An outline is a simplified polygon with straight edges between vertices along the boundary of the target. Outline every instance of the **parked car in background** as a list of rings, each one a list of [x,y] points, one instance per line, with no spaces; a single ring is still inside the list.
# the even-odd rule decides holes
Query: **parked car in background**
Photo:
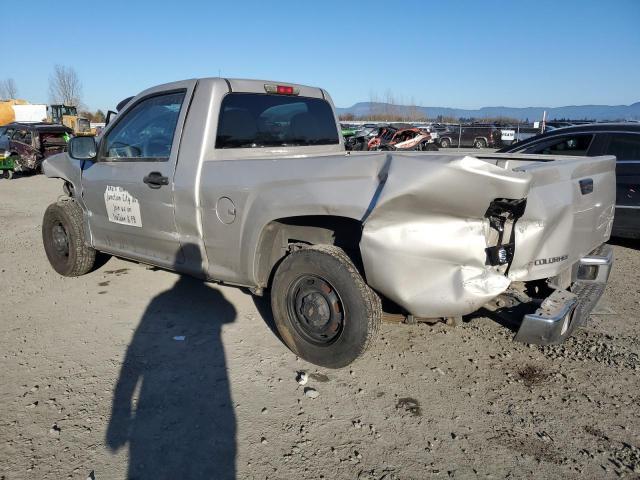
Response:
[[[499,129],[494,126],[480,125],[464,125],[451,127],[447,131],[439,132],[438,145],[442,148],[457,147],[496,148],[502,146],[501,139],[501,133]]]
[[[375,125],[364,125],[359,129],[352,135],[344,138],[344,144],[346,150],[351,150],[360,151],[368,149],[368,142],[378,134],[379,128]]]
[[[353,125],[345,124],[340,124],[341,129],[341,133],[343,137],[345,139],[354,135],[357,131],[357,127]]]
[[[11,123],[5,127],[3,133],[0,137],[0,169],[5,178],[11,178],[14,172],[35,172],[39,170],[44,159],[52,155],[65,151],[70,137],[73,132],[71,128],[62,125],[46,123]]]
[[[613,155],[617,157],[617,177],[616,208],[612,236],[632,238],[640,238],[640,123],[597,123],[556,129],[521,142],[516,145],[504,148],[498,152],[511,153],[590,156]]]
[[[429,151],[437,151],[437,147],[433,142],[432,138],[429,132],[423,129],[417,128],[402,128],[396,129],[391,127],[382,130],[380,135],[371,139],[368,144],[368,150],[406,150]]]

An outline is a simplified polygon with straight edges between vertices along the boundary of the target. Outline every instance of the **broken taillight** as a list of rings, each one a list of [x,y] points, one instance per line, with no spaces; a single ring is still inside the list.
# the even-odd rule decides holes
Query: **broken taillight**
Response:
[[[484,216],[489,220],[489,225],[496,233],[495,244],[486,248],[487,258],[487,263],[494,266],[505,265],[509,266],[513,258],[515,247],[515,223],[524,213],[526,206],[526,199],[506,199],[500,198],[492,201]]]
[[[265,84],[264,86],[267,93],[275,94],[290,95],[299,95],[299,89],[291,86],[283,85],[277,85]]]

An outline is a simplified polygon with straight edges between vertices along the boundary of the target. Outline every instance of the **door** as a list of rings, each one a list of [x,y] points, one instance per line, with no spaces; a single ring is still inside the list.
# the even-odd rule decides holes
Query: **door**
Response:
[[[617,159],[617,168],[616,213],[613,234],[623,236],[640,236],[640,134],[628,133],[608,133],[608,142],[604,148],[604,154],[615,155]]]
[[[174,214],[173,184],[180,134],[186,113],[185,100],[191,94],[192,88],[182,88],[169,91],[158,91],[135,100],[120,114],[103,136],[99,145],[96,161],[85,164],[82,176],[82,189],[83,199],[89,213],[89,224],[94,245],[97,249],[161,266],[171,267],[181,262],[180,248]]]

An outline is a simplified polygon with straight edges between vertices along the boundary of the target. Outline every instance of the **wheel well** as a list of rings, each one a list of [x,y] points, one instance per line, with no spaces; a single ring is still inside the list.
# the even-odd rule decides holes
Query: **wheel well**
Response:
[[[336,216],[312,215],[281,218],[269,222],[262,231],[256,254],[256,276],[260,287],[267,287],[270,283],[272,274],[278,264],[291,250],[294,245],[301,245],[328,244],[337,246],[343,249],[362,273],[359,245],[362,233],[362,223],[358,220],[346,217]]]

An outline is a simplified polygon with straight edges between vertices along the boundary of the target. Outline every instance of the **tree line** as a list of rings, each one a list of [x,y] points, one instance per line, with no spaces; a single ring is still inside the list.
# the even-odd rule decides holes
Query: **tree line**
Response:
[[[89,111],[87,107],[82,101],[83,91],[82,83],[75,69],[72,67],[61,65],[55,65],[53,70],[49,78],[48,91],[50,104],[60,104],[77,107],[80,115],[88,119],[93,122],[104,122],[105,118],[104,112],[99,109],[94,112]],[[13,78],[0,79],[0,100],[8,100],[17,99],[19,93],[17,85]]]

